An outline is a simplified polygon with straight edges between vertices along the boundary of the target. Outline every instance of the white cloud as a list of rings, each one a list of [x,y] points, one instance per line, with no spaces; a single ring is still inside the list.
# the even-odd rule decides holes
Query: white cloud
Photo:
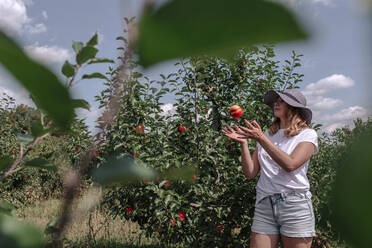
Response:
[[[339,99],[323,97],[324,96],[313,96],[309,98],[308,99],[308,105],[310,109],[315,110],[327,110],[335,108],[342,105],[343,103],[343,101]]]
[[[332,4],[333,1],[331,0],[311,0],[311,2],[316,3],[323,4],[324,5],[328,5]]]
[[[321,95],[334,90],[338,89],[342,89],[351,87],[355,84],[354,80],[349,77],[345,76],[341,74],[334,74],[330,76],[322,79],[314,83],[307,85],[303,92],[304,95],[307,96]]]
[[[325,115],[319,117],[324,126],[324,130],[328,132],[331,132],[340,127],[347,126],[345,125],[352,127],[353,125],[353,120],[359,118],[363,120],[365,120],[369,118],[367,117],[372,117],[372,111],[367,109],[360,106],[353,106],[343,109],[342,109],[338,112],[333,114]]]
[[[15,34],[20,35],[25,32],[29,32],[30,34],[34,34],[46,31],[45,25],[41,23],[37,24],[36,25],[32,23],[32,19],[28,15],[26,6],[32,5],[34,3],[29,0],[27,1],[23,0],[0,0],[0,28],[10,35],[14,35]]]
[[[170,115],[174,113],[175,113],[176,110],[173,104],[169,103],[162,105],[161,108],[163,110],[162,115]]]
[[[334,123],[330,125],[325,128],[324,127],[324,131],[330,133],[337,129],[337,128],[341,128],[345,126],[345,123],[339,122],[338,123]]]
[[[20,34],[23,28],[23,26],[31,22],[31,20],[27,15],[26,10],[26,6],[24,2],[19,0],[0,0],[0,28],[4,30],[9,33],[16,33]]]
[[[354,80],[342,74],[333,74],[314,83],[307,85],[302,93],[306,96],[308,107],[313,111],[313,122],[322,124],[323,126],[321,131],[330,132],[334,131],[337,128],[345,126],[353,127],[353,120],[360,118],[364,120],[372,116],[372,111],[361,106],[355,106],[345,107],[337,112],[333,111],[344,103],[341,99],[337,99],[324,96],[328,93],[334,92],[335,90],[346,89],[354,86],[355,84]]]
[[[24,48],[26,52],[29,56],[42,63],[47,64],[61,64],[66,60],[68,60],[72,58],[72,53],[67,49],[56,46],[39,46],[37,43],[32,45],[26,46]]]
[[[333,1],[334,0],[275,0],[282,3],[288,6],[295,9],[299,7],[303,7],[303,5],[314,4],[320,4],[328,6],[332,5]]]
[[[29,97],[29,93],[24,89],[19,90],[15,91],[0,86],[0,97],[3,97],[3,93],[15,99],[15,101],[16,105],[23,104],[33,107],[35,107],[34,103],[32,101]]]
[[[335,121],[348,120],[350,120],[358,118],[362,118],[367,117],[371,115],[371,111],[369,111],[366,109],[360,106],[353,106],[348,108],[340,110],[340,111],[334,114],[329,116],[329,118]]]
[[[46,11],[42,11],[42,15],[46,21],[47,17],[48,19],[48,15]]]
[[[47,29],[45,25],[46,24],[40,23],[37,24],[33,26],[34,25],[28,25],[25,27],[27,31],[31,34],[37,34],[42,33],[47,31]]]
[[[80,108],[76,110],[76,115],[77,113],[78,118],[84,118],[85,120],[85,124],[86,124],[93,135],[97,133],[100,130],[95,127],[96,125],[96,121],[98,118],[102,113],[104,109],[103,108],[99,109],[92,107],[91,106],[90,111]]]

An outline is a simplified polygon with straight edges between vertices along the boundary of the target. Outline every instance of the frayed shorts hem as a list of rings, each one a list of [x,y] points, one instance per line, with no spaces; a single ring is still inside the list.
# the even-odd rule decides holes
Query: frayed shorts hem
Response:
[[[281,234],[282,235],[287,236],[285,237],[296,238],[306,238],[313,237],[315,236],[315,232],[311,232],[299,233],[287,233],[282,231]]]
[[[259,234],[270,235],[280,235],[280,233],[278,232],[269,232],[261,231],[253,229],[251,229],[251,231]]]
[[[288,233],[281,231],[283,232],[268,232],[252,229],[251,230],[252,232],[265,235],[283,235],[287,237],[294,238],[304,238],[315,237],[315,232],[296,233]]]

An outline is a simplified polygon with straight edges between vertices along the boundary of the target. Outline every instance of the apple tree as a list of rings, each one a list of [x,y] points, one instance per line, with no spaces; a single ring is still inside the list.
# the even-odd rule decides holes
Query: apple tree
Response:
[[[212,246],[225,247],[229,245],[236,247],[248,244],[254,208],[256,179],[248,181],[243,175],[240,163],[240,145],[222,136],[221,127],[226,123],[243,125],[242,119],[257,120],[264,129],[268,128],[272,120],[271,109],[262,103],[264,93],[270,89],[280,89],[297,87],[303,76],[295,71],[300,65],[300,55],[294,52],[288,60],[282,62],[275,60],[274,48],[271,44],[246,50],[240,50],[231,61],[211,56],[201,56],[184,59],[176,63],[178,71],[162,77],[160,81],[150,80],[136,71],[135,66],[118,117],[107,132],[104,154],[116,153],[120,156],[131,156],[136,157],[158,171],[166,172],[156,180],[145,181],[133,185],[121,186],[115,185],[107,189],[104,201],[112,215],[138,222],[148,235],[156,234],[165,244],[177,243],[192,246]],[[182,180],[173,179],[171,171],[177,168],[196,168],[196,174],[185,174]],[[168,95],[174,96],[173,111],[165,114],[160,107],[165,104],[161,99]],[[236,120],[229,115],[229,107],[236,104],[244,109],[243,117]],[[250,141],[249,146],[252,152],[255,147],[255,143]],[[96,99],[104,102],[102,97]]]

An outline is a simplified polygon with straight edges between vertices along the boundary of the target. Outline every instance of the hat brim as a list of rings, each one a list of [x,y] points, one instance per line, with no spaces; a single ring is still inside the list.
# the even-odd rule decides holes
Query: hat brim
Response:
[[[264,103],[270,106],[273,111],[274,111],[274,103],[278,97],[279,97],[289,105],[293,107],[296,107],[301,109],[305,120],[308,125],[311,123],[312,115],[312,111],[308,108],[295,100],[295,99],[290,97],[290,96],[274,90],[270,90],[265,93],[264,98]]]

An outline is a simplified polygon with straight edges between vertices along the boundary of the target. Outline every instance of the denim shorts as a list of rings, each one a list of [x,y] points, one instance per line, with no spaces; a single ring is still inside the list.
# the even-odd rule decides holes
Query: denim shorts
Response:
[[[311,198],[305,193],[292,192],[288,193],[280,193],[271,195],[264,198],[257,203],[255,209],[252,227],[251,226],[251,231],[261,234],[276,235],[282,234],[288,237],[311,237],[315,236],[315,220]]]

